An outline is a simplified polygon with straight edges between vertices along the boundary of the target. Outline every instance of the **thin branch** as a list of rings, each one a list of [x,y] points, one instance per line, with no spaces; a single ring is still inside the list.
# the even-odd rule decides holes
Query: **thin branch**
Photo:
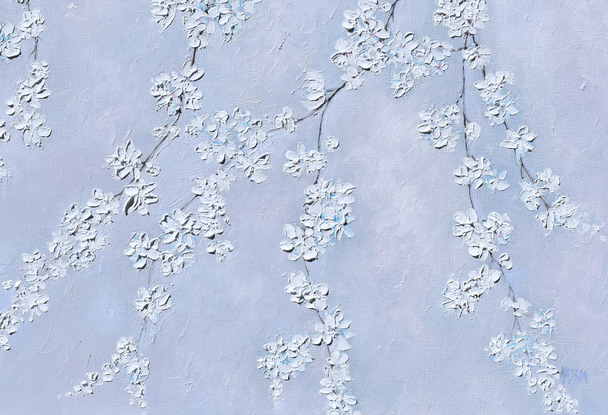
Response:
[[[394,23],[394,16],[397,3],[399,3],[400,0],[396,0],[391,4],[389,14],[387,18],[387,22],[384,29],[389,30],[389,26],[393,23]]]

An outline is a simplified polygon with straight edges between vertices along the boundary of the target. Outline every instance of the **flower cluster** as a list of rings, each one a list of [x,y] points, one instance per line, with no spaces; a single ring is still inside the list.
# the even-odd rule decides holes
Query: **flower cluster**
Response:
[[[32,61],[32,70],[28,74],[25,80],[20,81],[14,96],[7,101],[8,109],[6,114],[17,117],[12,126],[23,133],[23,139],[26,146],[30,147],[33,145],[42,146],[42,138],[50,137],[51,129],[43,126],[46,120],[45,116],[35,112],[41,107],[40,100],[50,97],[51,93],[46,87],[45,83],[49,75],[49,65],[45,62]]]
[[[463,282],[456,280],[450,280],[447,284],[443,294],[445,299],[443,305],[446,312],[452,313],[458,310],[459,316],[474,312],[475,303],[477,303],[482,295],[499,281],[502,275],[500,271],[490,268],[484,264],[479,271],[471,271],[469,274],[469,279]]]
[[[345,82],[346,89],[357,89],[364,83],[363,74],[367,71],[377,74],[387,67],[391,66],[391,78],[390,82],[395,97],[399,98],[409,91],[421,78],[443,73],[449,68],[445,58],[450,57],[453,48],[448,42],[431,41],[427,36],[420,41],[416,41],[413,33],[403,33],[398,31],[393,35],[388,31],[386,25],[376,16],[380,12],[390,12],[394,6],[386,2],[381,7],[376,0],[362,0],[358,2],[359,8],[353,11],[348,10],[344,14],[345,18],[343,25],[349,35],[348,39],[339,39],[336,43],[336,51],[332,56],[332,61],[346,72],[342,77]]]
[[[465,213],[460,211],[455,214],[456,225],[454,225],[453,232],[454,236],[463,238],[463,241],[467,244],[469,254],[475,258],[482,260],[486,260],[489,254],[493,254],[498,252],[498,245],[505,245],[510,239],[511,234],[514,229],[507,214],[501,215],[495,212],[490,213],[487,219],[481,223],[475,210],[471,208]]]
[[[326,167],[327,163],[325,155],[314,149],[308,152],[307,152],[303,143],[299,143],[297,147],[297,152],[289,151],[286,152],[286,158],[289,160],[284,164],[283,171],[288,174],[292,174],[296,178],[300,179],[303,169],[305,168],[307,173],[312,174],[320,171]]]
[[[196,178],[196,184],[192,189],[200,203],[197,213],[186,213],[179,209],[174,210],[171,215],[165,214],[160,221],[160,226],[164,232],[158,237],[152,238],[146,233],[139,233],[133,236],[125,253],[133,262],[135,268],[142,269],[152,262],[162,260],[161,271],[164,276],[175,274],[195,261],[194,249],[196,242],[196,237],[202,233],[207,238],[213,240],[224,231],[220,219],[229,224],[225,208],[225,199],[219,192],[228,190],[236,178],[222,170],[220,170],[206,179]],[[223,261],[228,253],[233,251],[234,247],[229,241],[215,241],[208,244],[206,251],[215,256],[218,261]],[[161,249],[161,243],[169,249]]]
[[[487,106],[485,115],[489,120],[491,125],[502,124],[512,116],[516,115],[519,111],[513,103],[511,92],[503,93],[505,83],[514,84],[514,76],[507,71],[499,71],[495,74],[491,73],[487,74],[484,80],[478,81],[474,84],[477,89],[481,91],[481,95]]]
[[[441,109],[432,108],[426,111],[419,113],[422,122],[418,127],[418,131],[422,134],[420,138],[430,140],[435,148],[446,148],[452,151],[456,146],[457,142],[461,135],[461,131],[453,131],[453,126],[460,124],[460,112],[458,106],[455,104],[443,106]]]
[[[100,189],[95,189],[87,207],[81,209],[75,204],[65,213],[59,229],[52,234],[53,238],[47,245],[52,258],[48,261],[40,251],[36,251],[32,254],[23,254],[22,258],[25,264],[23,268],[25,272],[22,279],[17,281],[9,280],[2,282],[2,288],[15,293],[12,300],[12,307],[2,312],[0,318],[0,347],[9,350],[8,336],[16,333],[22,321],[21,315],[28,314],[30,321],[48,310],[49,297],[45,292],[49,278],[56,279],[65,277],[70,267],[78,271],[83,268],[90,268],[96,256],[96,251],[103,249],[108,243],[107,238],[98,234],[101,228],[112,221],[112,216],[118,214],[118,203],[111,193],[105,194]]]
[[[62,222],[62,228],[53,234],[54,239],[48,245],[49,250],[58,260],[71,252],[68,258],[68,264],[78,270],[82,268],[90,268],[95,257],[95,252],[104,248],[107,244],[107,238],[99,235],[99,230],[108,223],[112,222],[112,215],[116,215],[118,211],[118,203],[111,193],[105,194],[96,188],[93,193],[94,198],[89,201],[87,207],[81,209],[74,203],[64,215]]]
[[[138,292],[140,299],[136,300],[135,303],[136,308],[139,314],[142,319],[149,318],[152,323],[156,324],[160,313],[170,308],[172,304],[172,298],[170,294],[166,292],[165,287],[158,285],[149,289],[141,287]]]
[[[344,12],[345,19],[342,24],[349,34],[348,39],[339,39],[335,44],[336,51],[331,58],[334,64],[346,71],[342,78],[346,83],[346,89],[358,89],[363,83],[363,73],[367,71],[377,74],[387,66],[388,54],[388,41],[391,35],[386,29],[384,23],[375,16],[380,7],[377,0],[362,0],[358,2],[359,8],[353,11],[349,10]]]
[[[195,66],[186,64],[180,75],[173,71],[171,74],[162,73],[157,77],[151,80],[154,84],[151,89],[151,95],[157,99],[157,111],[166,106],[166,111],[168,115],[175,115],[182,112],[183,109],[194,111],[201,108],[201,100],[203,95],[193,83],[204,76],[204,70]]]
[[[543,223],[543,225],[548,231],[552,231],[556,226],[561,226],[566,229],[571,230],[577,229],[582,233],[590,232],[592,235],[599,231],[599,226],[591,224],[587,222],[584,214],[579,211],[579,205],[573,204],[568,196],[557,194],[552,202],[547,201],[547,195],[556,193],[560,186],[560,180],[558,176],[554,175],[551,169],[547,168],[542,172],[537,172],[537,177],[532,183],[524,179],[521,184],[522,190],[520,195],[520,199],[529,210],[536,211],[542,205],[546,207],[546,212],[537,214],[536,219]]]
[[[323,284],[315,284],[307,280],[307,279],[303,272],[286,274],[289,282],[285,289],[285,290],[290,296],[291,301],[298,304],[303,304],[307,308],[319,311],[327,310],[327,297],[329,293],[329,289],[327,285]]]
[[[264,373],[264,377],[271,380],[270,386],[275,404],[280,396],[284,387],[283,382],[290,380],[292,373],[297,372],[303,372],[307,363],[313,362],[314,358],[310,354],[308,347],[311,338],[297,335],[293,336],[289,342],[285,342],[281,335],[277,335],[274,340],[264,345],[264,349],[268,352],[266,356],[258,358],[258,369],[262,369]]]
[[[162,260],[161,271],[164,276],[176,274],[183,268],[194,262],[194,253],[195,237],[202,232],[203,225],[194,213],[185,214],[177,208],[172,215],[165,214],[159,223],[164,232],[158,237],[151,239],[147,233],[139,233],[133,236],[129,243],[129,247],[123,253],[133,261],[134,268],[141,269],[145,268],[149,261],[153,262],[157,260]],[[160,242],[169,249],[161,251]]]
[[[146,388],[145,382],[149,376],[149,360],[141,355],[136,345],[131,338],[122,337],[117,343],[116,350],[117,353],[111,356],[111,363],[105,363],[102,367],[102,373],[96,372],[91,372],[86,375],[87,379],[82,381],[78,384],[73,386],[74,392],[68,390],[63,397],[82,396],[89,394],[93,394],[94,388],[101,385],[105,382],[111,382],[115,376],[122,372],[128,380],[128,385],[126,390],[130,395],[130,405],[136,404],[141,408],[145,408],[148,404],[143,400]]]
[[[234,161],[238,164],[237,168],[243,170],[245,176],[255,183],[261,183],[267,178],[262,172],[271,168],[268,153],[259,154],[256,150],[260,144],[266,141],[267,135],[263,128],[262,120],[253,119],[250,112],[236,108],[231,117],[225,110],[214,113],[212,117],[204,116],[197,117],[186,127],[186,131],[194,138],[202,134],[208,136],[207,140],[200,143],[196,149],[203,160],[210,160],[214,158],[219,164],[224,164],[230,161]],[[247,148],[254,151],[246,152]]]
[[[458,312],[459,316],[474,312],[475,305],[483,294],[501,279],[506,280],[511,295],[502,301],[503,308],[513,313],[513,323],[512,338],[507,338],[503,334],[493,338],[487,351],[494,360],[508,362],[515,366],[514,376],[527,378],[530,394],[540,390],[544,393],[545,412],[560,412],[577,413],[578,402],[570,397],[559,383],[560,373],[552,363],[557,357],[554,348],[543,336],[551,333],[556,324],[553,320],[553,310],[530,312],[531,304],[521,297],[517,298],[504,272],[512,268],[513,264],[508,254],[503,253],[498,257],[498,246],[508,242],[514,229],[508,216],[493,212],[489,214],[486,220],[480,220],[474,208],[472,190],[487,184],[490,188],[504,190],[510,186],[504,182],[506,171],[498,175],[491,169],[490,161],[480,156],[476,157],[470,152],[469,143],[480,138],[481,129],[477,123],[468,122],[463,113],[465,128],[465,148],[467,153],[462,166],[454,172],[458,184],[468,186],[471,209],[466,212],[456,212],[453,234],[464,239],[471,257],[489,261],[480,270],[471,272],[468,280],[462,282],[457,279],[451,279],[445,288],[443,305],[446,312]],[[474,85],[487,105],[485,114],[492,126],[502,124],[506,130],[507,138],[500,145],[513,151],[521,168],[522,188],[521,199],[530,210],[536,210],[543,204],[548,214],[536,216],[550,229],[557,225],[573,228],[577,226],[578,206],[573,205],[566,196],[558,196],[553,206],[547,202],[546,195],[557,191],[560,179],[548,169],[538,175],[535,181],[524,164],[524,155],[533,149],[532,143],[537,136],[525,125],[516,131],[510,130],[506,124],[507,120],[518,113],[510,93],[504,91],[505,84],[513,84],[514,78],[507,70],[487,74],[485,68],[489,62],[490,50],[486,47],[478,44],[474,36],[488,19],[485,0],[436,0],[440,8],[434,13],[435,25],[442,24],[449,28],[449,37],[465,36],[462,48],[463,79],[461,100],[464,100],[467,86],[465,62],[471,70],[480,69],[485,78]],[[450,125],[439,113],[426,112],[419,131],[436,140],[441,136],[442,129]],[[600,228],[584,223],[583,228],[596,232]]]
[[[484,23],[489,21],[489,17],[486,13],[487,6],[485,0],[436,0],[437,4],[440,8],[433,15],[436,26],[441,24],[449,29],[448,35],[453,38],[462,36],[462,34],[476,34],[479,29],[485,29]]]
[[[470,186],[474,189],[477,189],[486,184],[489,189],[502,191],[506,189],[510,186],[505,180],[507,174],[506,170],[498,174],[496,170],[492,169],[490,160],[486,159],[482,156],[478,156],[476,159],[469,157],[465,157],[463,160],[464,165],[454,171],[456,184]]]
[[[40,37],[40,34],[44,31],[45,27],[44,25],[45,19],[42,17],[39,9],[35,9],[33,10],[24,12],[22,20],[19,25],[19,29],[21,33],[22,38],[26,40],[32,38],[36,39]]]
[[[157,23],[162,25],[161,33],[174,21],[178,10],[183,13],[183,22],[190,46],[194,48],[205,48],[209,43],[208,36],[218,33],[222,34],[224,41],[228,41],[238,32],[242,30],[241,23],[249,19],[255,11],[254,5],[262,0],[152,0],[150,3],[151,11]]]
[[[196,178],[196,185],[192,188],[192,192],[198,197],[200,204],[198,209],[199,213],[198,217],[204,228],[205,237],[212,239],[217,235],[222,234],[223,230],[220,219],[227,223],[229,223],[225,208],[225,198],[219,193],[229,190],[231,185],[237,179],[232,175],[222,170],[218,170],[217,172],[206,179]]]
[[[348,364],[349,356],[345,352],[351,348],[348,340],[355,335],[349,329],[352,322],[344,317],[344,313],[338,309],[328,313],[327,297],[330,289],[324,284],[317,284],[308,280],[303,272],[285,274],[288,278],[288,284],[285,290],[289,295],[292,302],[303,305],[307,308],[315,311],[320,321],[314,325],[317,334],[312,337],[310,343],[317,346],[325,345],[329,353],[327,364],[324,369],[325,378],[320,381],[322,387],[319,392],[326,396],[329,402],[329,409],[326,415],[351,414],[355,415],[360,413],[353,410],[357,401],[345,384],[351,380]],[[313,360],[304,360],[300,350],[296,347],[300,344],[306,345],[310,338],[297,336],[293,337],[299,342],[292,346],[292,355],[298,364],[295,369],[289,365],[282,371],[280,366],[283,356],[277,352],[281,350],[288,350],[281,336],[276,336],[275,341],[265,345],[265,349],[269,352],[269,356],[258,359],[260,369],[264,369],[265,377],[273,380],[271,386],[276,401],[283,388],[281,380],[289,380],[289,374],[296,370],[304,370],[304,364]],[[289,359],[288,364],[295,361]],[[308,349],[304,355],[308,356]]]
[[[236,179],[233,175],[222,170],[218,170],[217,172],[206,179],[196,178],[196,186],[192,187],[192,192],[197,196],[200,203],[198,210],[198,218],[203,227],[204,236],[209,239],[213,240],[218,235],[222,234],[224,230],[220,221],[221,220],[228,224],[230,219],[226,216],[225,199],[219,192],[227,191]],[[233,251],[234,247],[230,241],[225,240],[223,241],[216,241],[208,244],[206,251],[210,254],[214,254],[218,262],[224,261],[228,253]]]
[[[494,361],[509,363],[515,366],[513,375],[527,379],[529,393],[535,393],[539,390],[544,394],[543,403],[546,412],[563,412],[577,414],[576,407],[579,403],[569,395],[560,383],[561,375],[553,362],[558,358],[553,346],[547,342],[544,336],[551,333],[556,323],[553,319],[554,315],[553,310],[544,311],[540,309],[534,312],[530,311],[531,304],[523,298],[506,297],[502,302],[504,309],[513,313],[518,330],[509,338],[502,334],[492,339],[489,346],[486,350]],[[525,329],[524,325],[530,328],[530,333]]]
[[[429,77],[435,75],[442,75],[448,68],[448,64],[445,59],[450,56],[454,48],[447,42],[432,41],[427,37],[423,37],[422,41],[416,41],[414,33],[405,33],[397,32],[392,40],[389,42],[387,54],[389,63],[391,67],[391,78],[390,83],[394,96],[398,98],[409,92],[416,82],[425,77]]]
[[[285,235],[290,239],[281,243],[282,250],[289,253],[289,258],[294,261],[301,257],[308,262],[317,259],[320,252],[324,252],[326,247],[335,244],[335,240],[341,240],[343,235],[350,237],[354,236],[354,232],[350,229],[349,224],[355,219],[351,215],[352,205],[354,198],[351,194],[355,187],[348,183],[334,182],[330,180],[325,181],[321,179],[319,183],[308,186],[306,190],[307,199],[304,204],[304,213],[300,218],[303,228],[290,224],[284,226]]]
[[[529,393],[535,393],[539,390],[544,393],[543,403],[546,412],[563,412],[577,414],[576,407],[579,403],[567,393],[563,385],[559,384],[560,378],[559,370],[552,364],[557,358],[554,346],[532,336],[526,330],[515,332],[511,338],[506,338],[503,333],[492,339],[489,346],[486,350],[494,361],[510,363],[515,365],[514,376],[527,379]]]

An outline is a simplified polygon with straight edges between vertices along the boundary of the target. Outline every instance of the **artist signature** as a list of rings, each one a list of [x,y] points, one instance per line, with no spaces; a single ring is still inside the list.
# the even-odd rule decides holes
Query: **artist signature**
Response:
[[[561,371],[562,377],[562,382],[571,386],[576,383],[583,383],[587,384],[588,380],[587,371],[580,369],[573,369],[566,367],[562,367]]]

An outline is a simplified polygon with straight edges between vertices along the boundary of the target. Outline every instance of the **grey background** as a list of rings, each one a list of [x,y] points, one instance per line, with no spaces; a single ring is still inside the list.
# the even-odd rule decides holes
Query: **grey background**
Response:
[[[0,412],[4,414],[130,414],[142,411],[129,406],[122,379],[102,386],[92,396],[57,400],[57,396],[108,360],[119,337],[138,335],[138,317],[133,305],[138,288],[153,280],[171,287],[175,303],[156,328],[145,335],[142,350],[151,360],[147,387],[148,414],[269,414],[274,409],[267,382],[255,365],[264,343],[276,334],[311,334],[315,315],[289,302],[282,273],[302,270],[301,262],[293,264],[279,248],[284,223],[298,221],[310,175],[297,182],[281,171],[285,152],[301,142],[313,146],[318,120],[303,123],[295,135],[277,134],[271,137],[273,169],[262,186],[240,180],[226,196],[231,225],[224,234],[236,247],[224,264],[205,254],[181,276],[164,279],[159,273],[137,272],[122,252],[134,232],[159,233],[158,220],[188,199],[194,177],[207,177],[215,166],[202,163],[193,150],[197,143],[179,138],[159,156],[158,204],[151,206],[150,217],[120,216],[107,232],[111,243],[88,271],[72,272],[67,279],[49,283],[50,311],[12,337],[13,350],[0,354]],[[402,100],[393,99],[386,71],[376,77],[368,75],[363,89],[339,95],[329,108],[324,130],[340,140],[340,150],[328,156],[328,168],[321,176],[355,183],[355,237],[336,245],[310,267],[313,280],[330,285],[330,305],[339,305],[352,321],[351,384],[363,414],[542,414],[541,395],[527,396],[525,381],[511,377],[511,368],[492,362],[484,351],[490,338],[509,328],[510,316],[499,308],[507,289],[501,284],[483,298],[474,314],[460,319],[442,312],[442,291],[448,279],[479,267],[452,234],[453,213],[466,208],[466,190],[454,184],[452,172],[464,157],[462,146],[452,153],[434,150],[417,138],[418,112],[432,105],[453,102],[459,95],[459,58],[444,76],[426,79]],[[38,58],[48,62],[52,71],[47,84],[53,94],[41,108],[54,132],[41,149],[25,149],[17,134],[0,152],[13,177],[0,188],[0,272],[4,279],[20,277],[21,253],[45,249],[64,212],[72,203],[85,204],[94,188],[119,192],[103,159],[128,137],[146,154],[155,145],[151,130],[165,121],[149,92],[152,76],[179,68],[189,51],[180,20],[160,35],[146,1],[32,1],[47,20]],[[478,38],[493,51],[490,70],[508,69],[517,76],[513,94],[520,112],[513,124],[528,125],[539,134],[528,164],[537,171],[549,166],[562,178],[563,190],[602,222],[608,197],[606,169],[608,96],[607,1],[489,1],[490,22]],[[553,338],[561,365],[588,371],[588,381],[568,387],[582,414],[602,414],[607,406],[608,274],[605,242],[580,243],[575,235],[560,229],[548,236],[517,198],[515,160],[500,146],[503,128],[490,129],[478,106],[468,109],[485,132],[474,148],[509,173],[510,190],[490,197],[482,191],[484,209],[508,213],[516,229],[508,250],[516,266],[510,276],[516,292],[541,309],[555,307],[558,326]],[[204,113],[241,107],[270,120],[286,105],[302,116],[301,73],[307,67],[324,71],[329,87],[339,86],[341,71],[330,62],[336,40],[345,34],[341,26],[343,10],[356,8],[356,1],[263,1],[241,35],[225,45],[216,38],[196,59],[207,73],[198,84],[204,94]],[[325,355],[316,349],[317,361],[286,385],[277,415],[326,412],[327,400],[318,392]],[[402,1],[396,11],[395,28],[448,41],[446,28],[432,26],[433,1]],[[21,57],[0,67],[0,97],[7,100],[28,69],[30,41]],[[3,0],[0,19],[18,21],[22,13],[21,5]],[[1,292],[1,308],[10,306],[10,293]]]

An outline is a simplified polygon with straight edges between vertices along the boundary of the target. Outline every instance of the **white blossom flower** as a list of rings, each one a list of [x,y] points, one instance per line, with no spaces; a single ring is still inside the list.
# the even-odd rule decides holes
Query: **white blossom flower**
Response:
[[[134,263],[134,267],[138,269],[142,269],[146,267],[148,259],[155,261],[162,257],[159,248],[159,239],[157,238],[150,239],[147,233],[138,233],[132,237],[129,243],[129,247],[124,252],[125,255],[131,258]]]
[[[209,160],[215,158],[218,163],[223,164],[232,159],[236,159],[238,163],[247,162],[248,155],[241,151],[245,146],[250,149],[254,149],[268,138],[263,128],[262,121],[251,117],[250,111],[243,111],[237,107],[231,116],[225,111],[218,111],[211,117],[200,117],[187,127],[189,134],[196,135],[204,131],[208,137],[208,141],[201,142],[196,149],[203,160]],[[247,169],[246,173],[250,173],[252,178],[255,170],[263,170],[262,165],[262,159],[257,159],[255,169]],[[255,175],[255,180],[262,180],[260,175]],[[261,158],[267,156],[262,154]],[[269,164],[265,167],[270,168]]]
[[[104,193],[99,189],[93,189],[93,198],[87,202],[88,207],[95,210],[96,219],[94,218],[97,223],[105,223],[112,222],[112,215],[118,215],[120,204],[118,199],[114,195],[113,193]]]
[[[148,405],[143,399],[146,388],[145,382],[149,376],[149,359],[143,357],[139,352],[137,346],[131,338],[122,337],[117,343],[116,348],[117,354],[113,354],[111,363],[105,363],[102,367],[102,376],[97,372],[91,372],[86,374],[87,379],[72,387],[75,392],[68,391],[62,396],[69,397],[81,395],[93,394],[94,388],[101,385],[105,382],[111,382],[115,376],[122,372],[126,375],[128,382],[126,390],[130,395],[129,403],[132,405],[137,404],[140,408],[144,408]]]
[[[486,229],[486,232],[490,233],[492,239],[499,243],[501,245],[506,245],[510,238],[514,228],[511,224],[509,216],[506,214],[502,215],[495,212],[491,212],[488,216],[487,220],[484,221],[484,225]]]
[[[440,109],[431,108],[429,111],[419,113],[422,122],[418,127],[418,131],[422,134],[420,139],[428,139],[432,141],[435,148],[446,148],[451,151],[455,148],[457,141],[460,137],[460,132],[452,130],[453,126],[460,124],[459,108],[456,104],[449,106],[444,106]]]
[[[578,410],[576,408],[578,405],[578,401],[570,396],[562,385],[560,385],[552,391],[545,394],[543,399],[543,403],[545,406],[545,412],[555,412],[560,413],[565,411],[565,412],[574,414],[578,414]]]
[[[178,274],[182,268],[183,269],[195,262],[195,256],[193,250],[184,244],[179,244],[174,246],[173,251],[169,252],[163,252],[162,254],[161,271],[163,276],[167,277],[173,274]]]
[[[106,161],[110,166],[114,168],[114,172],[113,177],[118,180],[124,180],[130,173],[134,178],[138,177],[137,172],[142,152],[134,146],[132,140],[128,140],[123,146],[118,146],[114,155],[106,157]]]
[[[316,242],[313,229],[309,228],[302,228],[289,224],[284,224],[284,231],[289,240],[281,242],[280,246],[282,250],[289,253],[288,258],[295,261],[301,257],[307,261],[311,261],[317,259],[320,249]]]
[[[255,151],[249,154],[241,152],[237,154],[237,162],[239,163],[238,168],[243,170],[245,176],[255,183],[259,184],[266,180],[267,176],[263,172],[272,168],[272,165],[269,160],[270,154],[266,153],[258,155]]]
[[[283,171],[288,174],[292,174],[294,177],[299,179],[301,177],[302,169],[306,168],[307,173],[312,174],[321,170],[326,167],[327,163],[325,156],[326,155],[314,149],[306,153],[305,145],[303,143],[299,143],[297,147],[297,152],[289,151],[286,152],[286,158],[289,160],[284,164]]]
[[[488,102],[487,110],[484,115],[489,119],[491,126],[495,125],[502,124],[512,116],[520,112],[514,105],[511,97],[510,96],[510,92],[505,95],[500,95],[495,100]]]
[[[525,181],[521,182],[522,191],[520,195],[520,200],[524,202],[526,208],[533,211],[538,209],[541,204],[541,202],[545,204],[548,203],[543,199],[546,194],[555,192],[559,189],[560,181],[558,176],[554,175],[551,169],[546,169],[542,172],[537,172],[537,178],[532,183]]]
[[[475,83],[475,87],[481,91],[481,95],[487,105],[487,109],[484,115],[489,119],[491,125],[502,124],[512,116],[517,114],[519,111],[515,106],[510,92],[503,94],[504,84],[514,84],[514,78],[512,74],[505,70],[496,72],[496,74],[490,73],[486,74],[485,79]]]
[[[49,137],[51,134],[51,129],[43,126],[46,121],[46,117],[33,112],[21,112],[21,119],[18,120],[13,124],[16,129],[23,132],[23,140],[27,147],[34,145],[41,147],[43,138]]]
[[[544,214],[539,214],[535,217],[543,223],[544,227],[549,231],[553,230],[555,226],[561,226],[569,230],[574,230],[581,224],[581,220],[579,212],[579,206],[572,203],[568,197],[564,195],[561,195],[554,201]]]
[[[172,304],[172,298],[170,294],[166,292],[165,287],[158,285],[149,289],[141,287],[138,291],[139,297],[141,298],[135,301],[135,305],[142,319],[149,318],[153,324],[157,323],[159,314],[164,311],[170,308]]]
[[[448,68],[448,64],[446,58],[450,56],[454,48],[448,42],[431,41],[428,37],[424,37],[421,42],[415,40],[415,36],[412,32],[404,34],[398,31],[395,35],[388,43],[388,63],[391,68],[391,88],[394,89],[393,96],[398,98],[409,92],[416,82],[425,77],[429,77],[435,75],[442,75]]]
[[[512,85],[515,81],[514,75],[504,69],[495,73],[488,73],[483,80],[475,82],[475,87],[481,91],[481,95],[484,101],[489,104],[494,101],[500,99],[505,96],[500,93],[504,88],[507,83]]]
[[[151,90],[151,95],[157,99],[157,110],[166,106],[167,115],[175,115],[184,109],[193,111],[201,108],[201,100],[203,95],[191,81],[195,81],[201,78],[205,72],[197,71],[192,72],[192,68],[189,67],[184,69],[186,74],[178,75],[175,71],[170,74],[162,73],[157,77],[151,80],[154,84]],[[187,73],[192,73],[188,77]]]
[[[19,43],[23,39],[18,33],[14,33],[15,29],[14,25],[11,23],[5,23],[4,25],[0,24],[0,57],[7,61],[20,55],[21,51]]]
[[[281,242],[281,249],[289,253],[289,259],[296,260],[302,256],[306,261],[311,261],[317,258],[319,253],[324,251],[326,247],[334,244],[336,240],[341,240],[343,235],[350,237],[355,236],[349,225],[355,219],[351,214],[351,204],[355,201],[351,194],[355,187],[351,184],[319,179],[318,184],[313,184],[306,189],[307,199],[304,205],[305,212],[300,219],[304,229],[287,223],[283,229],[290,240]]]
[[[467,48],[463,49],[462,54],[463,58],[467,63],[470,69],[482,69],[489,63],[491,54],[490,49],[483,45],[481,45],[474,48]]]
[[[325,149],[326,147],[327,151],[332,152],[336,150],[339,146],[339,141],[335,138],[336,137],[330,136],[325,139]]]
[[[513,228],[510,222],[508,215],[501,215],[495,212],[491,212],[483,223],[479,222],[477,213],[471,208],[466,213],[458,211],[455,215],[456,224],[453,229],[454,236],[458,237],[462,237],[464,242],[468,245],[468,253],[475,258],[482,260],[486,259],[490,253],[498,252],[498,245],[504,245],[509,241]]]
[[[511,270],[513,266],[513,263],[509,255],[510,254],[504,253],[502,254],[501,254],[498,261],[500,266],[503,267],[508,270]]]
[[[151,11],[155,18],[156,22],[162,25],[161,33],[172,23],[176,15],[178,6],[177,5],[178,1],[182,3],[185,1],[167,0],[151,0],[150,5]]]
[[[518,160],[524,157],[525,153],[530,151],[534,148],[532,144],[529,144],[536,138],[536,134],[530,132],[528,126],[521,126],[517,132],[509,129],[506,132],[507,140],[502,141],[500,145],[505,148],[512,149],[516,153]]]
[[[495,361],[500,362],[504,360],[509,360],[511,355],[511,350],[508,346],[508,339],[505,338],[504,334],[501,333],[499,336],[492,338],[489,347],[485,349],[489,354],[490,357]]]
[[[280,129],[284,128],[290,133],[294,133],[297,129],[291,108],[287,107],[284,107],[281,114],[276,115],[274,118],[274,124],[276,128]]]
[[[513,309],[513,312],[516,317],[521,317],[526,314],[527,314],[531,305],[528,301],[520,297],[516,300],[509,298],[511,297],[507,297],[502,300],[502,305],[505,311],[508,311],[509,309]]]
[[[474,312],[475,303],[479,301],[479,297],[482,293],[475,284],[460,283],[460,281],[454,280],[449,280],[444,290],[443,295],[445,299],[442,304],[446,312],[451,312],[458,311],[460,315]]]
[[[475,304],[485,292],[490,289],[500,280],[501,276],[500,271],[490,269],[487,265],[483,265],[479,271],[471,271],[469,274],[469,279],[463,282],[456,280],[449,280],[443,294],[445,299],[442,304],[446,312],[450,312],[459,311],[459,316],[474,312]]]
[[[348,330],[352,321],[345,319],[343,312],[339,309],[336,309],[332,314],[326,313],[324,314],[322,323],[315,323],[315,330],[319,333],[312,338],[312,344],[319,345],[323,343],[329,346],[333,345],[340,351],[344,351],[352,348],[347,341],[355,335]]]
[[[146,184],[143,179],[140,178],[135,181],[135,183],[128,186],[124,189],[125,194],[128,198],[124,206],[125,216],[137,210],[142,215],[146,215],[149,213],[148,209],[148,205],[157,203],[159,199],[158,196],[152,193],[156,187],[156,183],[152,183]]]
[[[491,162],[482,156],[478,156],[476,160],[470,157],[465,157],[463,160],[464,166],[462,166],[458,169],[454,170],[455,180],[457,184],[471,186],[471,188],[476,189],[480,188],[485,182],[485,177],[494,175],[494,171],[490,169]]]
[[[480,137],[481,133],[481,128],[479,124],[474,122],[470,122],[466,124],[465,134],[467,139],[471,141],[475,141]]]
[[[306,99],[303,103],[306,108],[311,111],[316,110],[324,104],[326,99],[325,81],[322,72],[309,69],[304,70],[305,76],[304,82],[302,88],[304,90]]]
[[[329,290],[326,284],[315,284],[307,280],[306,276],[302,272],[296,273],[298,274],[292,273],[286,274],[288,278],[289,282],[285,289],[286,292],[290,294],[290,300],[295,303],[300,304],[304,304],[306,308],[322,311],[327,308],[327,298]]]
[[[487,182],[488,188],[492,191],[496,190],[501,191],[505,190],[510,187],[510,184],[505,181],[507,175],[507,171],[503,171],[497,176],[494,171],[492,177]]]
[[[161,237],[163,243],[168,244],[174,243],[187,245],[186,246],[191,249],[194,245],[193,235],[194,236],[200,235],[203,225],[198,221],[198,217],[193,213],[186,214],[179,209],[173,211],[172,215],[165,214],[160,222],[160,226],[164,231]]]

